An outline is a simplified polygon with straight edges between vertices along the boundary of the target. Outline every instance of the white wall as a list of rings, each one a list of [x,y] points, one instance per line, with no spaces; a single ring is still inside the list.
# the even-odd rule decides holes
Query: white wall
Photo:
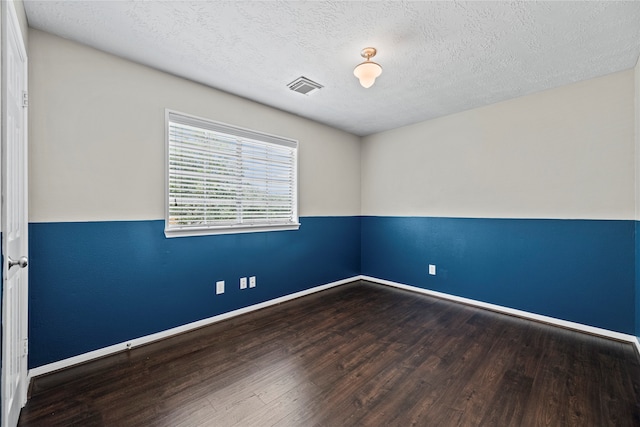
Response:
[[[304,216],[360,215],[360,138],[344,132],[155,70],[31,28],[30,41],[30,222],[121,220],[162,219],[164,214],[164,108],[171,109],[235,125],[299,140],[299,215]]]
[[[634,68],[634,95],[635,107],[634,111],[635,125],[635,198],[636,205],[635,210],[635,219],[640,221],[640,58]],[[636,273],[640,275],[640,272]]]
[[[356,136],[149,68],[37,30],[30,30],[30,222],[148,219],[162,219],[164,210],[164,107],[253,129],[300,140],[300,216],[350,215],[401,215],[469,217],[635,219],[635,183],[634,130],[634,80],[639,68],[578,83],[374,135],[360,139]]]
[[[633,69],[622,72],[558,88],[366,137],[363,141],[361,163],[362,215],[376,215],[512,218],[565,218],[634,219],[634,122]]]

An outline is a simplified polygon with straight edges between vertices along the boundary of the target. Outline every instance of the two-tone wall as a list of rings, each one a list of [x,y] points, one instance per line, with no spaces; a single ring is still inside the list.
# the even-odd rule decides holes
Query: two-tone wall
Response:
[[[362,144],[362,221],[361,272],[365,275],[628,334],[635,332],[635,191],[633,70],[629,70],[366,137]],[[436,276],[428,275],[428,264],[436,264]]]
[[[634,141],[634,126],[638,126],[639,69],[630,70],[362,138],[151,69],[39,31],[30,30],[30,367],[36,367],[360,274],[628,334],[640,335],[640,289],[636,205],[638,135]],[[301,228],[297,231],[166,239],[163,233],[164,195],[164,108],[300,140],[299,189]],[[238,278],[255,275],[259,279],[256,289],[239,290]],[[215,281],[226,280],[225,295],[214,295]],[[428,275],[428,264],[436,264],[437,275]]]
[[[637,221],[640,221],[640,58],[634,69],[634,92],[635,108],[634,112],[635,126],[635,175],[636,190],[635,199],[636,203],[635,214],[636,224],[635,259],[636,276],[635,279],[635,334],[640,344],[640,223]]]
[[[34,29],[30,33],[30,174],[29,178],[30,228],[30,367],[35,367],[325,284],[360,274],[360,141],[358,137],[170,75],[113,56]],[[299,196],[300,230],[293,231],[166,239],[163,233],[165,153],[164,130],[165,108],[299,140]],[[257,276],[257,288],[240,291],[239,278]],[[224,279],[227,292],[215,296],[215,282]]]

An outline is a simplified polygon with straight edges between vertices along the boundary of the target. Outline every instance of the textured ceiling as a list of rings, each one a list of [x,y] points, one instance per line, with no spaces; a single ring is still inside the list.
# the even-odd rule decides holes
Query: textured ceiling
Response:
[[[46,1],[24,0],[29,26],[80,42],[125,58],[360,135],[366,135],[634,67],[640,53],[640,2],[409,2],[387,1],[363,2],[330,1],[226,2],[183,1]],[[373,45],[379,51],[374,60],[382,65],[383,73],[371,89],[363,89],[351,72],[361,60],[360,50]],[[323,89],[309,97],[291,91],[285,86],[299,76],[305,76],[323,85]]]

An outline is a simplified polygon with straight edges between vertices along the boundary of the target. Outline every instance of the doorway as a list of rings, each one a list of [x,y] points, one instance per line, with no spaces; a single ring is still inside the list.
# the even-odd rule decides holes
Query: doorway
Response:
[[[27,367],[28,339],[28,267],[27,170],[27,107],[28,103],[27,90],[27,56],[23,38],[13,2],[4,1],[0,4],[2,8],[1,35],[2,58],[1,77],[1,116],[2,124],[1,141],[2,145],[1,154],[2,204],[1,208],[2,240],[2,393],[1,424],[8,427],[16,425],[22,408],[26,402],[28,384]]]

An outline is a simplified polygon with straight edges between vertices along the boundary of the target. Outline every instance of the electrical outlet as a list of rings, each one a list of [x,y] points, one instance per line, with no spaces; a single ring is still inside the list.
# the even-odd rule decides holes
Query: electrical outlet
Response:
[[[246,277],[242,277],[241,279],[240,277],[240,289],[246,289],[247,287],[247,279]]]
[[[256,276],[251,276],[249,279],[249,287],[252,288],[256,287]]]
[[[436,266],[432,264],[429,264],[429,275],[436,275]]]
[[[224,293],[225,283],[224,281],[217,281],[216,284],[216,294],[222,294]]]

